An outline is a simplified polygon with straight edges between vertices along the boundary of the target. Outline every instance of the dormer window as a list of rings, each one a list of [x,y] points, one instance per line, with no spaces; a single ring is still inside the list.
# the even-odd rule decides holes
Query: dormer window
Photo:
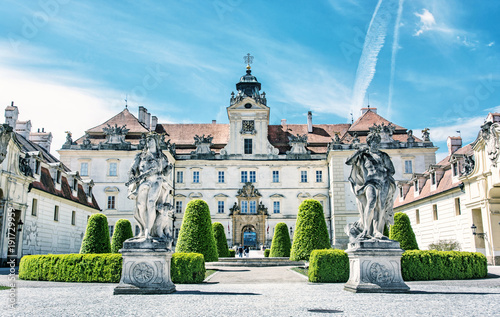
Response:
[[[399,197],[402,198],[403,198],[403,188],[401,187],[399,187]]]
[[[75,190],[76,192],[78,185],[78,181],[75,177],[75,179],[73,179],[73,190]]]
[[[253,144],[252,139],[244,139],[244,154],[252,154],[252,152]]]
[[[88,197],[91,197],[92,195],[92,186],[89,185],[88,190]]]
[[[419,183],[418,179],[414,181],[414,192],[417,193],[419,192]]]
[[[35,174],[39,174],[38,175],[40,174],[41,165],[39,160],[35,160]]]
[[[62,171],[58,170],[56,172],[56,183],[59,183],[57,184],[61,183],[61,172]]]
[[[458,176],[458,162],[453,162],[455,163],[452,163],[453,176]]]
[[[432,185],[436,185],[436,174],[437,173],[433,172],[431,174],[431,183]]]

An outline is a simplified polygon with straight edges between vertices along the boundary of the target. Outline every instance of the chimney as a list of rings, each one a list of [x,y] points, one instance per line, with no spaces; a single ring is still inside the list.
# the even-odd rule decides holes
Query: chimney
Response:
[[[138,119],[139,122],[145,124],[146,120],[147,109],[145,107],[141,106],[139,106]]]
[[[151,114],[148,112],[146,112],[145,117],[145,122],[144,122],[147,129],[149,129],[151,124]]]
[[[312,112],[310,111],[308,111],[307,117],[307,121],[308,133],[312,133],[313,132],[312,119]]]
[[[19,112],[17,106],[14,106],[14,102],[12,101],[10,106],[7,106],[5,110],[5,123],[7,124],[14,129],[16,128],[16,123],[18,119]]]
[[[216,124],[216,120],[212,120],[212,124]]]
[[[15,132],[21,135],[26,139],[28,140],[31,132],[32,125],[30,120],[26,121],[17,121],[15,129]]]
[[[286,126],[287,122],[287,120],[286,119],[282,119],[281,122],[281,126],[284,127]]]
[[[462,147],[462,139],[459,135],[459,137],[448,137],[447,141],[448,151],[449,155],[451,155],[455,152]]]
[[[44,129],[43,127],[41,133],[39,128],[37,132],[33,132],[29,134],[29,140],[32,142],[37,144],[49,152],[50,152],[50,150],[52,139],[52,133],[43,131],[45,130]]]
[[[151,131],[155,131],[156,130],[156,126],[158,123],[158,118],[156,116],[152,116],[151,123]]]
[[[377,108],[373,108],[367,107],[365,108],[361,108],[361,113],[363,116],[366,112],[370,111],[376,114],[377,112]]]

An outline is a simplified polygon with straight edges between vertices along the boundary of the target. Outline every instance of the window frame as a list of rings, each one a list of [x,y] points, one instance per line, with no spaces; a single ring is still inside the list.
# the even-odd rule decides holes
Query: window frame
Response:
[[[37,217],[38,209],[38,200],[35,198],[32,199],[31,216]]]
[[[273,170],[272,173],[272,182],[275,183],[279,183],[280,181],[280,175],[279,170]]]
[[[240,171],[240,182],[243,183],[247,183],[248,181],[248,171],[244,170],[245,171]]]
[[[80,162],[80,175],[83,176],[89,176],[89,162]],[[83,169],[83,166],[85,166],[85,169]]]
[[[300,183],[307,183],[308,181],[308,177],[307,173],[308,174],[306,170],[301,170],[300,173]]]
[[[179,213],[178,214],[183,212],[183,201],[181,200],[176,200],[175,203],[175,213]]]
[[[71,223],[71,225],[75,226],[76,224],[76,211],[74,210],[72,210]]]
[[[192,182],[198,184],[200,183],[200,171],[193,171],[193,178]]]
[[[176,183],[184,183],[184,171],[177,171],[176,174]]]
[[[59,221],[59,209],[60,209],[58,205],[55,205],[54,208],[54,215],[53,220],[57,222]]]
[[[118,175],[118,162],[109,162],[108,167],[108,176],[113,177],[117,177]]]
[[[220,214],[224,214],[225,212],[225,202],[223,200],[219,200],[218,202],[217,200],[217,213]]]
[[[280,201],[273,201],[273,214],[278,214],[282,213],[280,212],[281,210],[281,206]]]
[[[243,153],[247,155],[249,155],[253,154],[253,139],[249,138],[245,138],[244,141],[244,146],[243,144],[244,149]]]
[[[218,171],[218,183],[220,184],[225,183],[225,172],[223,171]]]
[[[116,208],[116,196],[114,195],[108,195],[107,198],[107,209],[110,210],[115,210]]]

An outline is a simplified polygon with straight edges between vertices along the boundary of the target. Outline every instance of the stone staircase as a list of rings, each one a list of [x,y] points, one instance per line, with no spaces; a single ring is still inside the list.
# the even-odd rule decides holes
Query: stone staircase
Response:
[[[230,258],[219,258],[219,262],[207,262],[205,267],[218,267],[231,266],[254,267],[279,266],[297,266],[301,267],[305,266],[305,261],[290,261],[289,258],[275,258],[245,257],[239,258],[240,257]]]

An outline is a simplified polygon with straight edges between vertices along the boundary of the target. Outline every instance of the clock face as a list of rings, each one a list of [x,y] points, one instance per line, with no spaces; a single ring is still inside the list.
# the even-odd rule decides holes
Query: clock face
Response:
[[[254,129],[254,121],[252,120],[243,120],[242,123],[242,127],[243,131],[247,132],[252,132]]]

